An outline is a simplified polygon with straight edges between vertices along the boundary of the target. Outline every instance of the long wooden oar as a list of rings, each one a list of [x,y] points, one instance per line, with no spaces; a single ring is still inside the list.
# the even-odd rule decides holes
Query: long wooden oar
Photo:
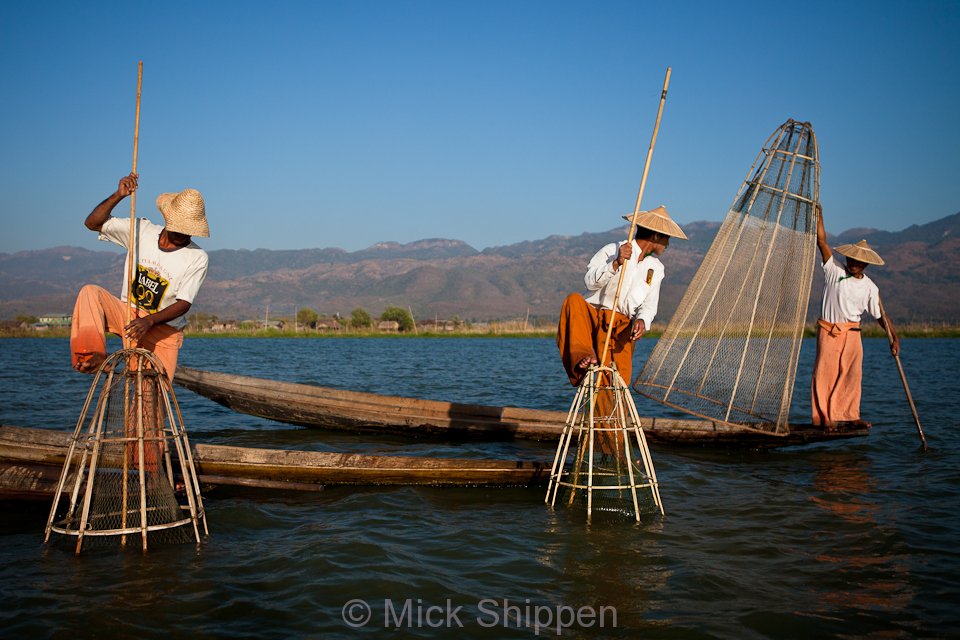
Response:
[[[126,322],[127,326],[135,318],[137,305],[134,293],[135,289],[136,265],[136,189],[130,195],[131,210],[128,253],[129,257],[128,286],[127,296],[128,300]],[[139,129],[143,63],[138,61],[138,73],[136,99],[134,140],[133,147],[132,173],[136,174],[137,170]],[[127,337],[124,330],[123,343],[125,348],[134,347],[133,343]]]
[[[905,374],[899,355],[899,353],[892,353],[896,363],[898,370],[907,398],[924,451],[928,449],[927,442],[919,420],[918,414]],[[885,329],[889,344],[892,350],[894,343],[893,335],[890,328],[889,317],[886,313],[881,300],[879,304],[881,316],[884,320],[883,325]]]
[[[627,242],[632,242],[636,230],[637,222],[649,169],[657,137],[671,75],[671,68],[667,67],[666,73],[658,108],[656,119],[644,166],[640,185],[631,222],[630,229],[628,233]],[[611,312],[610,321],[601,355],[598,364],[603,365],[608,352],[612,334],[614,321],[617,313],[617,308],[626,270],[626,265],[621,265],[619,272],[619,277]]]

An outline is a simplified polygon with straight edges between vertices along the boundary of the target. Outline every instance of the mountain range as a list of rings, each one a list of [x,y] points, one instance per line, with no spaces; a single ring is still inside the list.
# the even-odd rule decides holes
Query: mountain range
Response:
[[[457,317],[475,321],[524,319],[554,323],[565,294],[583,289],[582,278],[587,261],[603,244],[624,239],[626,229],[619,227],[608,231],[570,236],[554,236],[480,251],[459,240],[427,239],[405,244],[384,241],[353,253],[335,248],[290,250],[210,250],[210,271],[193,310],[230,320],[292,316],[297,308],[309,307],[324,315],[348,314],[358,306],[377,316],[387,306],[409,308],[417,319]],[[833,245],[866,239],[888,263],[884,267],[871,267],[869,273],[881,289],[888,312],[899,322],[957,323],[960,316],[960,212],[935,221],[893,232],[873,229],[851,229],[829,239]],[[20,315],[70,313],[77,290],[87,282],[114,290],[119,289],[124,254],[118,250],[93,251],[75,247],[56,248],[0,254],[0,319],[8,320]],[[658,324],[669,319],[719,229],[719,222],[694,222],[683,225],[690,241],[674,241],[662,258],[668,276],[662,290]],[[819,278],[815,275],[809,315],[814,318],[819,306]]]

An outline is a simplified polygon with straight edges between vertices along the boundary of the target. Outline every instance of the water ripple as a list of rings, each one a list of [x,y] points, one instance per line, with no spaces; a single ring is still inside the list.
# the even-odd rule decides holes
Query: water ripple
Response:
[[[667,516],[645,517],[643,523],[600,519],[587,525],[581,510],[544,507],[542,489],[330,487],[315,494],[220,491],[206,497],[211,534],[202,546],[159,547],[144,555],[135,550],[91,549],[77,559],[65,545],[41,546],[46,505],[6,507],[0,551],[0,626],[8,636],[42,636],[351,637],[356,633],[342,621],[341,607],[354,597],[367,601],[374,613],[367,632],[383,631],[384,601],[415,606],[463,605],[468,628],[448,630],[415,625],[402,631],[403,636],[530,637],[523,607],[568,605],[616,608],[618,628],[582,630],[573,636],[674,638],[907,637],[955,635],[960,628],[957,535],[960,530],[959,387],[953,374],[960,351],[960,340],[905,340],[903,359],[932,450],[923,454],[897,372],[881,339],[865,341],[864,414],[876,424],[869,438],[765,452],[654,449]],[[552,340],[196,340],[188,340],[180,361],[189,366],[352,389],[455,401],[565,409],[573,394],[562,376]],[[553,447],[529,443],[456,443],[311,431],[234,413],[183,390],[178,396],[192,441],[382,454],[549,459]],[[90,380],[69,370],[66,340],[0,340],[0,418],[4,423],[71,429]],[[804,342],[792,414],[801,419],[808,414],[813,343]],[[485,600],[519,607],[504,625],[488,628],[477,625],[478,603]],[[643,415],[674,415],[672,410],[640,402]],[[643,361],[653,343],[642,341],[636,360]]]

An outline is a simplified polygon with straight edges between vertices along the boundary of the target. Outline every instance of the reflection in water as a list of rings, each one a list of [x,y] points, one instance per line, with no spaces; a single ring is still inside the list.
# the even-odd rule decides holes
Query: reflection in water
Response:
[[[565,577],[565,585],[552,585],[548,588],[550,599],[556,603],[575,607],[586,606],[598,610],[602,607],[611,607],[616,611],[617,629],[650,629],[667,623],[662,619],[660,599],[672,574],[658,538],[663,529],[663,519],[658,515],[646,515],[640,525],[632,521],[632,513],[620,517],[596,518],[590,523],[584,522],[582,510],[565,508],[554,511],[549,509],[544,534],[553,540],[540,548],[536,558],[542,566]],[[612,616],[606,615],[607,624]]]
[[[822,585],[820,613],[834,612],[838,609],[868,609],[892,612],[903,611],[914,597],[907,557],[896,552],[899,540],[898,532],[887,524],[877,524],[882,509],[878,501],[877,481],[870,473],[870,459],[859,453],[838,453],[825,458],[816,468],[810,502],[835,517],[834,525],[817,534],[820,552],[814,558],[824,569],[830,581]]]
[[[125,554],[102,548],[76,560],[71,550],[40,545],[48,508],[6,510],[0,525],[0,635],[49,637],[61,629],[91,636],[156,635],[216,637],[354,637],[340,615],[348,599],[420,598],[426,604],[456,603],[474,607],[482,597],[524,603],[617,608],[619,630],[569,630],[563,637],[744,638],[952,637],[957,635],[960,505],[960,379],[952,374],[960,355],[960,340],[910,341],[905,362],[932,450],[919,454],[912,419],[884,339],[865,340],[864,404],[876,426],[867,438],[767,452],[652,450],[667,509],[666,519],[586,523],[583,510],[545,507],[544,489],[331,487],[317,495],[213,492],[210,499],[211,536],[200,548],[178,545]],[[188,366],[404,396],[566,410],[571,398],[551,340],[411,339],[189,340],[180,358]],[[553,459],[555,443],[416,440],[300,429],[240,414],[178,388],[178,398],[191,441],[251,446],[463,458]],[[91,380],[70,370],[67,340],[0,340],[0,422],[72,430]],[[466,630],[409,629],[403,637],[518,637],[532,634],[513,625],[487,629],[468,623]],[[809,380],[815,348],[807,339],[797,380]],[[809,388],[800,384],[794,408],[804,416],[809,409]],[[659,416],[655,403],[645,403],[640,412]],[[448,363],[470,363],[451,376]]]

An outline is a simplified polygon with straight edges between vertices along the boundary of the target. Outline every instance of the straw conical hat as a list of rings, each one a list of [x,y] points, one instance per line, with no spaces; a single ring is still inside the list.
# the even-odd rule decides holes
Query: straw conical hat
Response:
[[[867,244],[866,240],[862,240],[855,244],[845,244],[834,248],[834,251],[848,257],[868,264],[877,265],[884,265],[885,263],[875,251]]]
[[[637,225],[665,235],[682,239],[688,239],[679,225],[672,220],[664,206],[661,205],[654,209],[647,211],[642,211],[637,214]],[[624,220],[633,221],[633,214],[623,215]]]
[[[167,230],[192,236],[209,237],[209,229],[205,214],[205,205],[201,193],[194,189],[188,188],[178,193],[164,193],[158,196],[156,202],[158,208],[163,215]]]

